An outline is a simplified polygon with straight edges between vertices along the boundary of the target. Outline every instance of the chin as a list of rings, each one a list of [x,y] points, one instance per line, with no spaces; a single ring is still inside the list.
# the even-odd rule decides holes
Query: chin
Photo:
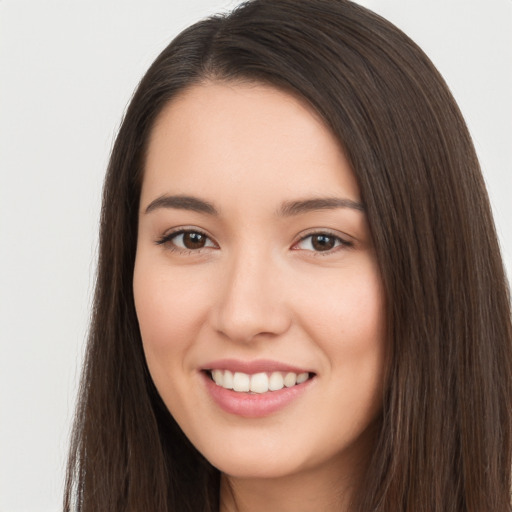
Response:
[[[249,443],[247,438],[243,443],[231,442],[227,439],[222,442],[213,443],[205,448],[200,446],[200,450],[209,462],[220,471],[225,474],[237,478],[279,478],[298,472],[305,467],[305,460],[303,456],[303,451],[289,446],[288,450],[279,449],[271,442],[266,444],[255,440]]]
[[[300,465],[290,464],[290,460],[269,460],[260,456],[249,460],[235,456],[231,458],[224,458],[221,460],[210,460],[210,462],[222,473],[233,478],[242,479],[276,479],[285,477],[300,472],[302,469]]]

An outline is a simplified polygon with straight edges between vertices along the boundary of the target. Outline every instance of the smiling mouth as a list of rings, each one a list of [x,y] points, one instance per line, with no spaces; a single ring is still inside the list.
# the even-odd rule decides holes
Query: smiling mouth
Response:
[[[253,374],[249,374],[241,372],[232,372],[228,370],[214,369],[205,371],[216,385],[225,389],[241,393],[252,393],[259,394],[276,391],[286,388],[291,388],[299,385],[313,378],[315,374],[307,372],[300,373],[288,372],[262,372]]]

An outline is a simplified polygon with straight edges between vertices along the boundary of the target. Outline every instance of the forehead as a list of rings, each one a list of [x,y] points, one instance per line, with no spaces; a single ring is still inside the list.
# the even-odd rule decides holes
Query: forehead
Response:
[[[339,192],[349,199],[359,200],[359,191],[356,180],[338,141],[312,109],[301,99],[268,85],[208,82],[187,89],[171,101],[160,114],[151,134],[146,160],[142,196],[170,193],[195,193],[206,197],[229,192],[246,201],[277,198],[285,192],[295,197]]]

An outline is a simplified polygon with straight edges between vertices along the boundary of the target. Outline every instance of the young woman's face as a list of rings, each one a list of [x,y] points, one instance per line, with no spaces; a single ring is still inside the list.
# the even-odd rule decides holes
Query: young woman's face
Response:
[[[171,102],[161,114],[150,138],[142,190],[134,284],[136,308],[148,367],[162,399],[191,442],[215,466],[228,475],[243,477],[277,477],[352,463],[367,447],[367,431],[380,412],[385,358],[383,296],[378,268],[356,180],[336,140],[311,110],[293,96],[265,85],[207,83],[192,87]]]

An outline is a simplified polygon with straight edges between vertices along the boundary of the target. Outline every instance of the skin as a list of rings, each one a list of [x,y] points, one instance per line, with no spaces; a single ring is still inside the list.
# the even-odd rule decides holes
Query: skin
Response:
[[[150,139],[140,202],[139,234],[134,275],[135,302],[148,366],[156,387],[173,416],[198,450],[222,472],[221,511],[278,511],[347,510],[352,488],[358,483],[374,439],[372,430],[381,410],[385,356],[384,330],[385,318],[381,280],[364,211],[348,207],[319,208],[292,215],[277,215],[284,202],[326,197],[361,202],[358,184],[338,142],[318,117],[300,99],[267,85],[208,82],[189,88],[168,104],[157,120]],[[285,408],[264,417],[247,418],[223,411],[209,396],[201,368],[209,362],[224,358],[244,360],[269,359],[305,368],[316,374],[305,391]],[[164,195],[194,196],[215,206],[219,215],[159,204],[148,205]],[[179,227],[199,231],[208,237],[202,248],[187,248],[183,236],[161,239]],[[328,247],[314,245],[311,231],[331,235]]]

